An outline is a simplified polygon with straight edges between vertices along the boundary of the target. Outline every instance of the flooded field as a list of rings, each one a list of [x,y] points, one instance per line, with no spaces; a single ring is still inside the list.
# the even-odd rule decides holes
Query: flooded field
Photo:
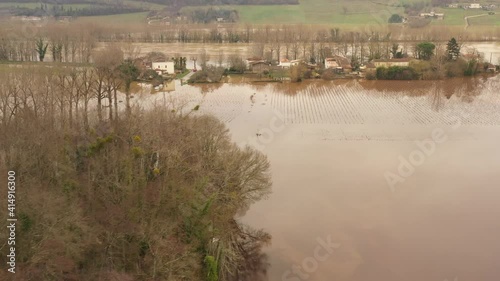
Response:
[[[273,236],[272,245],[266,249],[271,265],[267,280],[406,281],[455,281],[470,280],[495,281],[500,278],[499,206],[500,190],[500,76],[489,78],[459,79],[440,81],[386,82],[378,81],[337,81],[331,82],[248,84],[226,84],[193,86],[176,84],[174,92],[137,94],[133,100],[139,105],[175,103],[189,109],[199,105],[199,113],[213,114],[227,124],[234,140],[241,145],[249,144],[268,155],[272,166],[273,192],[269,199],[256,204],[240,219],[256,228],[263,228]]]

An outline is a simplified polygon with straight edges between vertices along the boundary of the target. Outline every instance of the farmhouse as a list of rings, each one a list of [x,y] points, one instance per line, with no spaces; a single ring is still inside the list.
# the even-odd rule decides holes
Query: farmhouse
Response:
[[[288,67],[299,65],[300,61],[301,60],[289,60],[285,58],[281,60],[278,66],[282,67],[283,68],[290,68]]]
[[[326,58],[325,61],[325,69],[334,68],[339,68],[340,66],[339,62],[337,62],[337,60],[333,58]]]
[[[433,11],[429,13],[422,13],[421,12],[420,17],[428,18],[431,18],[444,19],[444,13],[436,13]]]
[[[405,67],[409,66],[409,62],[411,61],[411,58],[400,58],[398,59],[377,59],[373,60],[373,64],[378,68],[379,67],[385,67],[398,66]]]
[[[259,57],[253,57],[251,58],[247,58],[245,61],[245,65],[247,69],[250,69],[252,64],[259,62],[265,62],[265,60]]]
[[[248,69],[253,72],[259,73],[262,72],[266,70],[270,70],[270,64],[263,61],[259,61],[255,62],[251,62]]]
[[[367,63],[363,68],[359,68],[362,70],[371,71],[375,71],[376,69],[376,67],[374,63],[372,62]]]
[[[175,74],[174,63],[175,62],[168,61],[166,62],[153,62],[152,65],[152,69],[156,71],[159,75],[166,74]]]
[[[334,69],[338,71],[339,72],[350,72],[352,71],[352,67],[349,60],[350,59],[340,56],[337,55],[332,57],[328,58],[325,59],[325,69]]]
[[[477,3],[472,3],[467,7],[470,9],[480,9],[482,8],[481,4]]]

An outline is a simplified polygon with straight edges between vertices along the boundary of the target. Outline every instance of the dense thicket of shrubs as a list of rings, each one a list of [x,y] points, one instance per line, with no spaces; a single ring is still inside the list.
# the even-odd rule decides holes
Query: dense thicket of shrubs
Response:
[[[419,75],[414,69],[410,67],[392,66],[387,68],[385,67],[378,67],[376,70],[376,75],[377,79],[384,80],[414,80],[419,79]]]
[[[123,75],[113,75],[104,63],[91,67],[22,67],[0,72],[0,174],[7,175],[7,169],[16,171],[16,189],[18,224],[16,231],[16,271],[14,280],[33,281],[43,280],[90,281],[191,281],[195,280],[252,281],[260,280],[255,275],[266,269],[265,257],[259,249],[271,240],[269,235],[241,224],[235,217],[248,209],[250,205],[269,194],[271,183],[268,158],[249,147],[242,149],[232,142],[225,125],[212,117],[201,116],[170,103],[144,110],[137,108],[123,111],[116,100],[125,98],[120,95],[113,97],[112,90],[104,90],[128,82]],[[99,101],[102,96],[107,96],[110,106],[104,108]],[[0,240],[7,241],[7,231],[1,231]],[[7,255],[0,255],[0,262],[6,265]],[[7,220],[7,212],[0,212],[0,219]],[[1,273],[0,280],[6,280],[7,273]],[[101,59],[110,57],[106,51]]]
[[[220,9],[214,9],[212,8],[204,9],[196,9],[191,12],[188,17],[192,22],[197,23],[209,23],[217,21],[218,18],[222,18],[227,22],[235,22],[239,19],[239,15],[236,10]]]
[[[220,82],[224,74],[225,70],[221,67],[207,66],[206,68],[197,72],[193,75],[192,75],[188,81],[190,83],[215,83]]]

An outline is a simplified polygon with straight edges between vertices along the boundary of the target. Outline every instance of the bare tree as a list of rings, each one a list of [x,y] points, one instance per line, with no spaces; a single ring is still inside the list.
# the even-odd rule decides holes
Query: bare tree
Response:
[[[202,49],[199,55],[200,65],[202,69],[206,69],[207,68],[207,64],[210,59],[210,55],[207,53],[206,49]]]
[[[95,68],[96,81],[94,90],[97,100],[97,106],[98,120],[103,121],[102,108],[102,100],[107,96],[109,103],[109,110],[112,111],[112,94],[115,77],[118,68],[123,61],[123,53],[120,48],[114,45],[111,45],[101,50],[94,52],[93,57]],[[112,113],[108,114],[111,118]]]

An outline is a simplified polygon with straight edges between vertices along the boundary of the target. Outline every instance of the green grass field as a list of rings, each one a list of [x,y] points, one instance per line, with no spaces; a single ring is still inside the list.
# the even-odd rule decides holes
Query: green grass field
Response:
[[[238,11],[240,16],[240,20],[245,23],[265,24],[276,23],[291,23],[296,24],[300,23],[309,24],[343,24],[352,25],[385,23],[392,13],[402,13],[403,7],[390,6],[377,4],[367,0],[350,1],[348,0],[337,0],[339,1],[323,0],[308,1],[302,0],[299,5],[276,5],[254,6],[218,6],[219,8],[234,9]],[[187,12],[194,7],[181,9],[182,12]]]
[[[500,26],[500,12],[499,14],[483,16],[482,17],[470,18],[469,21],[470,25],[473,26],[486,26],[484,25],[491,26],[496,26],[496,27]]]
[[[148,10],[161,10],[167,7],[166,6],[166,5],[157,4],[155,3],[146,2],[140,1],[142,2],[130,0],[123,0],[122,2],[128,6],[142,8]]]
[[[241,23],[266,24],[324,24],[342,26],[342,25],[351,26],[386,24],[390,15],[395,13],[403,15],[403,4],[411,4],[422,0],[391,0],[388,5],[386,0],[300,0],[300,5],[272,5],[252,6],[248,5],[218,6],[218,8],[238,10]],[[453,26],[466,25],[463,17],[487,13],[487,11],[479,10],[468,10],[448,8],[435,8],[436,12],[446,13],[444,20],[433,20],[431,25],[442,25]],[[82,17],[78,20],[102,21],[106,23],[145,23],[147,13],[132,13],[128,14],[90,17]],[[497,15],[490,15],[482,17],[472,18],[468,21],[472,25],[479,25],[500,26],[500,8]],[[167,6],[131,0],[124,0],[125,4],[135,7],[139,7],[149,10],[162,10]],[[11,7],[21,7],[34,8],[39,7],[40,3],[0,3],[0,8]],[[65,4],[64,7],[82,8],[89,7],[89,4]],[[180,11],[185,13],[193,9],[205,7],[185,7]],[[423,0],[429,2],[431,0]]]
[[[481,10],[470,10],[472,9],[467,10],[454,8],[445,8],[447,9],[441,8],[443,9],[436,9],[435,11],[439,13],[444,13],[445,15],[444,19],[442,20],[433,20],[432,24],[439,25],[465,25],[465,21],[464,17],[469,16],[478,15],[487,13],[487,11]]]
[[[241,22],[246,23],[264,24],[281,23],[327,24],[344,25],[362,25],[385,24],[390,16],[395,13],[402,15],[404,10],[402,4],[410,4],[423,1],[421,0],[394,0],[388,4],[383,0],[301,0],[299,5],[277,5],[255,6],[218,6],[219,8],[234,9],[239,12]],[[464,17],[474,15],[487,13],[487,11],[479,10],[466,10],[455,8],[436,8],[435,11],[445,13],[445,20],[433,20],[432,25],[449,25],[454,26],[465,25]],[[471,25],[479,24],[496,26],[500,25],[500,19],[498,15],[475,18],[470,19]],[[201,7],[188,7],[180,11],[186,12],[192,9]],[[500,9],[496,11],[500,14]],[[425,0],[426,3],[431,1]]]
[[[232,6],[231,9],[236,9],[239,13],[241,21],[247,23],[269,23],[271,18],[273,22],[288,23],[305,22],[306,20],[305,15],[299,6],[285,5],[281,7],[267,6]]]

